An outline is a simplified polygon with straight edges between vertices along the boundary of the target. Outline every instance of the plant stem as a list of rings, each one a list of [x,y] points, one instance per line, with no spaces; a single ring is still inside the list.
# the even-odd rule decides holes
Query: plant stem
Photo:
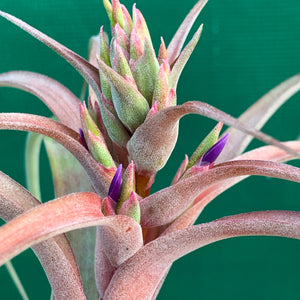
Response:
[[[29,300],[29,299],[23,286],[16,272],[14,267],[11,262],[12,261],[9,261],[5,263],[6,269],[7,267],[8,272],[16,286],[23,300]]]

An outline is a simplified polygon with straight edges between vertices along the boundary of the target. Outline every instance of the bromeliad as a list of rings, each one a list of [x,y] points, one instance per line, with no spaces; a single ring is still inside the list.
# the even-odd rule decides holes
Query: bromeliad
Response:
[[[270,176],[300,183],[300,168],[281,163],[299,157],[300,141],[282,143],[259,131],[275,110],[300,88],[300,75],[290,78],[262,98],[237,119],[206,103],[191,101],[177,106],[176,89],[181,72],[199,41],[202,25],[183,49],[184,43],[194,22],[208,0],[198,1],[180,27],[167,48],[162,38],[157,57],[143,16],[134,4],[132,16],[118,0],[103,0],[112,30],[110,42],[102,26],[98,36],[91,38],[89,62],[36,29],[4,11],[0,15],[21,28],[50,47],[76,68],[89,85],[88,107],[66,88],[54,80],[32,72],[16,71],[0,74],[0,86],[11,86],[34,93],[47,105],[59,121],[39,116],[19,113],[0,113],[0,129],[29,131],[43,135],[51,166],[57,199],[42,204],[36,197],[38,188],[27,191],[4,173],[0,173],[0,215],[7,223],[0,228],[0,261],[2,265],[29,247],[34,250],[47,274],[55,299],[155,299],[173,262],[187,253],[216,241],[236,236],[255,235],[273,235],[300,239],[300,213],[291,211],[262,211],[230,216],[212,222],[191,226],[208,203],[225,190],[250,175]],[[186,156],[169,187],[151,194],[151,187],[158,171],[165,166],[177,142],[179,120],[187,114],[198,114],[219,121],[194,152],[190,159]],[[269,145],[242,154],[254,136]],[[28,154],[28,175],[37,159]],[[27,145],[34,145],[36,136],[30,133]],[[231,127],[220,137],[223,124]],[[28,181],[32,187],[37,178],[31,175]],[[73,229],[91,227],[82,232]]]

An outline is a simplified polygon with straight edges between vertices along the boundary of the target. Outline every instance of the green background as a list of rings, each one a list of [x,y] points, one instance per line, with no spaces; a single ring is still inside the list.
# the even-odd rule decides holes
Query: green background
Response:
[[[178,89],[178,98],[180,103],[190,100],[199,100],[207,102],[237,117],[257,99],[273,87],[300,70],[300,0],[280,0],[210,0],[196,24],[204,23],[204,31],[197,47],[182,75]],[[157,299],[300,299],[299,274],[300,264],[299,257],[300,241],[279,238],[249,237],[218,242],[192,253],[175,263]],[[100,0],[79,1],[71,0],[60,1],[14,0],[1,0],[0,8],[21,18],[80,54],[86,57],[88,37],[97,33],[101,24],[110,29],[107,18]],[[82,79],[73,69],[52,51],[6,21],[0,19],[0,72],[12,70],[28,70],[43,73],[61,82],[79,96]],[[268,178],[250,178],[220,196],[204,211],[197,222],[204,222],[228,215],[249,211],[273,209],[300,210],[299,185]],[[142,11],[147,21],[155,47],[158,48],[160,36],[164,37],[167,44],[186,14],[194,4],[195,0],[176,1],[168,0],[140,1],[136,4]],[[198,116],[189,116],[182,120],[178,144],[166,168],[157,177],[156,190],[169,184],[176,169],[186,153],[190,155],[215,122]],[[0,169],[24,185],[24,148],[25,134],[17,132],[0,132]],[[49,299],[50,287],[35,257],[30,250],[15,258],[13,262],[23,282],[31,300]],[[299,134],[299,122],[300,94],[291,99],[264,128],[265,132],[281,140],[295,139]],[[49,110],[33,96],[13,89],[0,88],[1,112],[24,112],[50,116]],[[0,271],[0,299],[20,299],[4,267]],[[42,186],[44,200],[52,199],[53,195],[46,155],[42,154],[43,165]],[[129,9],[134,1],[122,1]],[[260,146],[260,142],[253,142],[250,147]]]

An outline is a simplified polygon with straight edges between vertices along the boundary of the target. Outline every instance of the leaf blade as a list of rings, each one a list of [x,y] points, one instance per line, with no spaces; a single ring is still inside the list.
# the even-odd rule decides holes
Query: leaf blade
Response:
[[[219,195],[225,191],[232,186],[247,178],[248,176],[239,177],[228,179],[214,185],[203,191],[194,201],[193,206],[177,219],[165,230],[163,234],[166,234],[177,230],[182,229],[194,223],[204,208],[213,200]],[[286,162],[295,158],[274,146],[265,146],[253,150],[246,153],[236,158],[236,160],[249,159],[269,160],[276,162]],[[300,151],[300,141],[294,141],[285,143],[290,147],[296,151]]]
[[[269,119],[288,99],[300,90],[300,73],[286,80],[274,88],[266,94],[246,110],[238,119],[240,121],[247,124],[252,127],[258,130],[262,128]],[[229,137],[228,148],[222,153],[218,159],[218,163],[227,160],[228,160],[240,154],[244,151],[251,141],[252,137],[244,133],[230,127],[225,133],[230,133]]]
[[[56,237],[40,243],[40,244],[33,246],[33,250],[41,262],[51,285],[53,291],[58,298],[69,297],[80,300],[85,299],[82,288],[80,276],[75,258],[69,243],[65,235],[61,235]],[[24,212],[40,205],[40,202],[30,194],[30,193],[4,173],[0,172],[0,182],[1,186],[0,195],[0,217],[4,219],[7,222],[15,218]]]
[[[208,0],[199,0],[195,5],[186,17],[183,22],[178,29],[175,34],[167,48],[167,54],[168,60],[170,65],[172,65],[178,56],[181,50],[189,32],[191,30],[192,26],[200,13],[206,4]]]
[[[99,194],[103,197],[107,196],[108,189],[111,179],[111,178],[99,164],[94,160],[86,149],[78,142],[80,135],[64,125],[50,119],[43,117],[34,115],[17,113],[0,113],[0,129],[21,130],[26,131],[30,131],[42,134],[52,138],[61,144],[73,154],[82,165],[91,179],[94,187]]]
[[[130,218],[126,216],[121,215],[109,217],[104,217],[101,210],[101,199],[97,194],[88,192],[82,192],[67,195],[43,204],[31,210],[12,220],[0,228],[0,238],[1,242],[0,251],[0,264],[4,263],[8,260],[17,255],[26,249],[49,238],[71,230],[93,226],[102,226],[104,234],[100,238],[104,240],[105,251],[111,261],[118,265],[124,262],[136,252],[142,245],[142,233],[140,225]]]
[[[164,189],[141,200],[140,205],[142,214],[141,223],[142,227],[152,227],[164,225],[172,221],[187,209],[194,199],[202,192],[211,186],[223,180],[245,175],[253,175],[273,177],[284,179],[297,182],[300,182],[300,169],[292,166],[277,163],[269,161],[249,160],[241,160],[239,161],[232,161],[217,165],[213,168],[205,172],[202,172],[183,180],[172,186]]]
[[[33,94],[43,101],[58,119],[64,124],[76,131],[81,127],[79,112],[79,106],[80,100],[68,89],[58,82],[44,75],[32,72],[22,71],[12,71],[10,72],[0,74],[0,87],[14,87],[28,92]]]
[[[166,270],[174,261],[190,252],[217,241],[232,237],[258,235],[265,235],[280,236],[300,239],[300,213],[287,211],[266,211],[262,212],[254,212],[231,216],[211,222],[189,227],[156,239],[145,246],[116,271],[106,292],[105,297],[113,299],[122,293],[123,299],[133,299],[133,300],[150,298],[155,292],[157,286],[164,275]]]
[[[98,69],[90,64],[83,58],[71,50],[56,41],[28,24],[17,18],[7,13],[0,11],[0,15],[9,21],[25,31],[52,49],[60,55],[72,65],[84,78],[93,88],[99,100],[101,95],[100,82],[98,73]]]

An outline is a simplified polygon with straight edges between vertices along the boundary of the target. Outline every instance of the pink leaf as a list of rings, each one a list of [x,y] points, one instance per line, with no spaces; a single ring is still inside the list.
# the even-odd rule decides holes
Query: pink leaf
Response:
[[[78,142],[79,138],[79,134],[75,132],[71,129],[53,120],[43,117],[34,115],[17,113],[2,113],[0,116],[0,129],[5,129],[29,131],[39,133],[48,136],[52,138],[62,145],[73,154],[82,165],[91,179],[92,182],[95,189],[100,196],[104,197],[107,195],[108,189],[111,179],[111,177],[102,166],[95,161],[87,150]]]
[[[70,245],[65,235],[61,235],[33,246],[33,250],[36,254],[42,264],[51,285],[53,291],[58,299],[63,299],[67,298],[72,299],[85,299],[83,291],[78,267]],[[0,217],[4,219],[7,222],[20,215],[26,211],[40,205],[40,202],[21,186],[5,174],[0,171],[0,183],[1,187],[0,194]]]
[[[186,227],[194,223],[201,212],[206,206],[209,203],[226,190],[244,179],[245,179],[249,176],[241,176],[239,177],[231,178],[218,183],[210,187],[202,192],[194,201],[193,206],[189,209],[181,216],[172,223],[166,230],[163,234],[169,233]],[[248,159],[269,160],[277,162],[284,162],[295,158],[278,148],[273,146],[265,146],[248,152],[236,158],[236,160]],[[300,141],[294,141],[285,143],[288,147],[300,152]]]
[[[195,48],[199,40],[201,33],[202,33],[203,25],[201,25],[194,35],[191,40],[180,54],[177,59],[172,68],[172,71],[169,80],[169,84],[170,88],[174,88],[176,91],[177,84],[182,71]]]
[[[73,155],[61,145],[50,138],[46,137],[45,136],[44,141],[50,164],[55,191],[55,197],[60,197],[67,194],[76,192],[93,191],[90,181],[83,168]],[[98,294],[95,282],[94,269],[95,243],[96,237],[96,228],[84,228],[66,233],[74,253],[79,269],[83,287],[87,299],[96,299]]]
[[[255,212],[226,217],[212,222],[189,227],[156,239],[146,245],[116,271],[105,294],[104,299],[118,299],[122,294],[122,299],[135,300],[146,299],[150,299],[155,292],[157,286],[165,274],[165,272],[174,261],[183,256],[197,249],[214,242],[232,237],[256,235],[279,236],[300,239],[300,212],[278,211],[267,211],[265,212]]]
[[[250,127],[260,130],[264,125],[277,110],[292,96],[299,91],[300,87],[300,73],[288,79],[277,86],[270,91],[251,106],[238,118],[240,122],[246,123]],[[238,131],[233,128],[231,128],[225,131],[230,133],[228,143],[228,147],[222,153],[218,159],[218,163],[227,160],[228,160],[242,153],[247,147],[253,138],[253,137],[248,135],[244,132]]]
[[[274,145],[299,158],[300,155],[282,144],[273,138],[261,132],[250,127],[246,124],[240,122],[236,119],[212,106],[202,102],[192,101],[181,105],[166,108],[159,111],[139,126],[132,137],[128,142],[127,146],[131,159],[134,160],[138,172],[147,172],[151,174],[155,173],[164,166],[171,154],[176,144],[178,132],[178,123],[181,118],[188,114],[197,114],[211,118],[238,129],[248,134],[252,135],[263,142]]]
[[[96,284],[98,291],[100,295],[100,299],[103,297],[104,293],[107,288],[114,273],[116,269],[117,268],[113,267],[107,256],[104,251],[104,250],[101,242],[100,237],[96,239],[95,254],[95,274]],[[97,232],[98,236],[101,233]],[[96,231],[99,231],[99,227],[98,230]]]
[[[6,86],[18,88],[34,94],[44,102],[58,119],[64,124],[76,131],[81,127],[81,124],[79,114],[79,99],[70,91],[60,83],[46,76],[37,73],[21,71],[12,71],[10,72],[0,74],[0,86]]]
[[[103,217],[101,210],[101,199],[97,194],[85,192],[67,195],[44,204],[31,210],[12,220],[0,228],[0,265],[30,247],[36,244],[61,233],[80,228],[95,226],[101,226],[101,239],[103,241],[104,250],[109,259],[113,264],[117,265],[124,262],[136,252],[142,246],[142,234],[140,225],[130,218],[126,216]]]
[[[0,11],[0,16],[5,18],[31,35],[52,49],[60,55],[72,65],[85,79],[92,87],[97,95],[98,99],[100,99],[101,92],[100,87],[100,81],[99,76],[98,69],[92,65],[83,58],[69,49],[48,36],[19,19],[7,13]]]
[[[183,22],[178,29],[176,33],[172,39],[167,49],[167,54],[168,60],[170,65],[172,65],[178,56],[191,29],[195,21],[207,2],[209,0],[199,0],[195,5],[190,12],[186,17]]]
[[[227,179],[244,175],[254,175],[274,177],[297,182],[300,182],[300,169],[295,167],[268,161],[243,160],[239,161],[232,161],[218,165],[208,171],[200,173],[180,181],[176,184],[168,188],[162,190],[141,200],[140,204],[141,210],[141,225],[144,227],[151,227],[163,225],[172,221],[187,209],[194,199],[202,192],[216,183]]]

